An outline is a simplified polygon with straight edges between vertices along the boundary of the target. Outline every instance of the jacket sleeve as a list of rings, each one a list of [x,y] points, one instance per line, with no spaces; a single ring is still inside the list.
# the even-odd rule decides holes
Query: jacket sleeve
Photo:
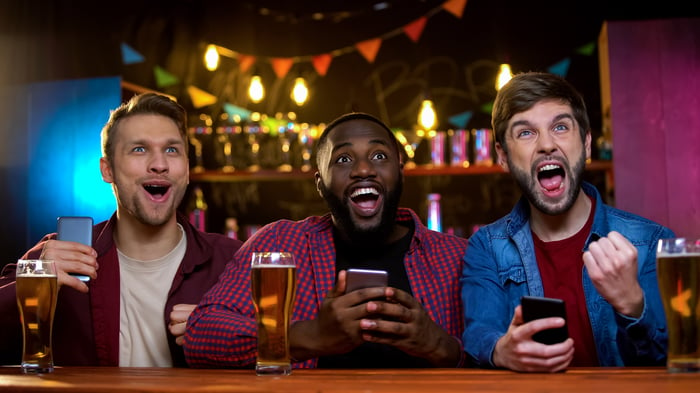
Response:
[[[508,304],[504,290],[499,280],[495,255],[491,247],[484,227],[471,237],[465,254],[461,280],[461,297],[464,307],[465,328],[462,339],[466,353],[478,367],[487,368],[495,367],[491,360],[493,351],[498,340],[507,330],[513,310],[508,310]]]
[[[632,319],[616,312],[616,321],[618,326],[617,337],[618,347],[625,366],[665,366],[668,341],[668,336],[663,305],[658,287],[656,267],[656,246],[660,238],[671,238],[675,236],[673,232],[667,228],[659,226],[654,235],[644,248],[638,247],[639,280],[644,293],[644,307],[643,312],[639,319]]]

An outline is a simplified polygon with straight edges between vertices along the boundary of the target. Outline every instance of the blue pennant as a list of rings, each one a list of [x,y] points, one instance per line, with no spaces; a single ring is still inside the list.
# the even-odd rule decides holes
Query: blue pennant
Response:
[[[139,63],[143,62],[145,60],[143,56],[128,45],[124,43],[121,43],[122,60],[125,65]]]
[[[570,63],[570,58],[565,58],[565,59],[553,65],[548,68],[548,72],[558,75],[562,77],[566,77]]]

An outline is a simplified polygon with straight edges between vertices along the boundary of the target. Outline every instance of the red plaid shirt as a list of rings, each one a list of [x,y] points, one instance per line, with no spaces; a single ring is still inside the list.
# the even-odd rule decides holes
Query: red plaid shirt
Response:
[[[321,217],[315,216],[299,221],[282,220],[266,225],[244,244],[235,257],[235,263],[229,264],[216,285],[209,290],[189,319],[184,348],[188,364],[193,367],[251,367],[255,364],[257,339],[255,313],[250,292],[250,267],[251,253],[255,251],[287,251],[293,253],[297,267],[297,288],[292,321],[316,319],[322,300],[335,284],[335,252],[331,218],[328,214]],[[404,261],[407,274],[414,296],[423,306],[432,319],[448,333],[459,340],[463,330],[463,321],[459,281],[463,256],[466,250],[467,239],[457,237],[429,230],[421,223],[417,215],[409,209],[401,208],[397,215],[397,222],[414,221],[415,233]],[[295,368],[316,368],[318,358],[293,364]]]

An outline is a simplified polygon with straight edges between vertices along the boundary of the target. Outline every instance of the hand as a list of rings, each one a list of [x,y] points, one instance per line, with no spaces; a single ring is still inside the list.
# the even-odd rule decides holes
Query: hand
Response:
[[[196,307],[196,304],[177,304],[174,305],[169,317],[170,321],[168,327],[170,332],[176,339],[176,344],[182,345],[184,340],[184,336],[186,329],[186,324],[189,316]]]
[[[459,341],[447,333],[443,328],[436,324],[417,300],[406,292],[388,286],[384,291],[384,297],[388,300],[371,300],[364,305],[371,318],[366,317],[361,320],[362,338],[366,341],[389,345],[397,348],[410,355],[426,359],[436,366],[441,367],[453,367],[458,364],[463,350]]]
[[[322,356],[347,353],[364,342],[360,325],[362,318],[371,318],[371,312],[367,311],[366,305],[369,300],[384,296],[384,287],[378,287],[361,289],[345,294],[346,284],[346,273],[344,270],[339,273],[337,283],[322,301],[317,318],[313,320],[299,321],[292,324],[290,328],[290,349],[292,357],[299,361]]]
[[[58,280],[59,287],[65,285],[84,293],[88,293],[88,286],[77,278],[69,275],[68,273],[77,273],[89,276],[94,280],[97,276],[97,252],[91,247],[77,242],[54,240],[53,239],[41,242],[34,246],[30,251],[42,249],[40,259],[47,259],[54,260],[57,268]]]
[[[607,236],[590,243],[589,248],[583,255],[583,261],[594,285],[598,291],[613,307],[619,313],[636,319],[642,314],[644,305],[644,294],[638,280],[637,249],[624,236],[612,230]]]
[[[493,362],[496,366],[522,372],[557,372],[566,369],[572,360],[574,353],[574,340],[570,338],[561,343],[550,345],[543,344],[533,340],[532,336],[539,331],[562,326],[566,323],[564,319],[557,317],[538,319],[524,324],[521,307],[519,304],[515,309],[511,323],[506,334],[497,341],[493,354]]]

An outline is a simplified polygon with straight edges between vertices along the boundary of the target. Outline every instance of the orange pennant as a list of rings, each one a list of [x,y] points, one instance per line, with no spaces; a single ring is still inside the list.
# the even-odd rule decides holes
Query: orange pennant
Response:
[[[465,6],[466,6],[467,0],[448,0],[443,4],[442,8],[449,12],[458,18],[462,17]]]
[[[325,76],[330,65],[332,58],[331,54],[323,54],[319,55],[313,56],[312,61],[314,67],[317,73],[322,76]]]
[[[291,68],[294,60],[291,58],[272,58],[271,61],[273,69],[278,78],[284,78],[288,72]]]
[[[241,73],[242,72],[246,72],[256,61],[256,57],[251,55],[239,54],[238,56],[238,60]]]
[[[369,63],[373,63],[375,59],[382,42],[382,38],[376,38],[360,42],[354,45],[361,54]]]
[[[427,21],[427,17],[424,16],[407,25],[403,29],[404,33],[414,42],[418,42],[419,39],[423,31]]]
[[[209,93],[194,86],[187,86],[187,92],[189,93],[190,97],[192,103],[195,108],[199,108],[213,104],[217,102],[217,97]]]

